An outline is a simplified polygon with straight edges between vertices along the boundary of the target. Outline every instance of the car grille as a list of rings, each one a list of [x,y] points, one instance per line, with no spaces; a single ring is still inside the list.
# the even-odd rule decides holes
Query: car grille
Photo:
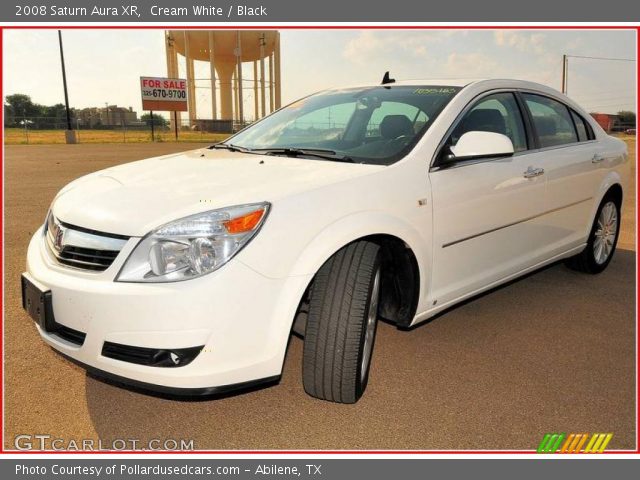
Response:
[[[98,272],[104,271],[112,264],[130,237],[86,229],[61,222],[50,213],[47,218],[45,230],[46,241],[50,252],[60,264],[79,269]]]
[[[63,264],[79,268],[97,271],[103,271],[110,266],[117,256],[120,251],[90,249],[79,247],[70,246],[64,248],[56,255],[59,262]]]

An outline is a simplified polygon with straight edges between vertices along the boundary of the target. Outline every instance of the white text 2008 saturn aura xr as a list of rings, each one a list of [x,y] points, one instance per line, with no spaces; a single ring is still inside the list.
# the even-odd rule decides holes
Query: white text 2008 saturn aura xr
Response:
[[[465,299],[556,260],[565,259],[570,267],[589,273],[600,273],[611,260],[616,244],[629,165],[625,143],[607,135],[582,108],[550,87],[514,80],[392,82],[386,75],[384,84],[328,90],[294,102],[213,147],[130,163],[89,174],[65,186],[53,200],[44,225],[35,233],[28,250],[27,271],[22,278],[23,303],[47,344],[88,369],[126,384],[171,395],[213,394],[278,380],[292,328],[304,333],[303,382],[307,394],[343,404],[357,402],[367,385],[377,322],[381,318],[406,329]]]

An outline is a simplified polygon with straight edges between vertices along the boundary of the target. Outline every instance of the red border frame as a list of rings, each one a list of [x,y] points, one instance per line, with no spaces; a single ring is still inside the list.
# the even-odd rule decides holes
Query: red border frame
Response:
[[[619,25],[603,26],[521,25],[501,26],[484,25],[462,26],[386,25],[379,26],[337,25],[300,26],[288,25],[264,25],[257,23],[250,25],[195,25],[120,25],[116,26],[104,25],[87,26],[71,25],[64,26],[50,25],[29,26],[23,25],[0,26],[0,97],[3,98],[3,56],[4,30],[41,29],[81,30],[111,29],[162,30],[171,29],[190,30],[209,29],[224,30],[228,29],[235,30],[360,30],[364,29],[381,30],[570,30],[636,30],[636,58],[640,44],[640,26],[625,26]],[[149,451],[130,450],[86,451],[28,451],[4,449],[4,428],[0,433],[0,454],[23,455],[116,455],[120,454],[163,455],[169,454],[186,455],[224,454],[231,455],[245,454],[264,455],[344,455],[362,454],[405,455],[446,454],[454,455],[465,454],[500,454],[527,455],[535,453],[533,449],[528,451],[518,450],[243,450]],[[638,255],[636,250],[636,450],[627,450],[605,451],[603,455],[620,454],[640,454],[640,364],[638,357],[640,323],[637,308],[637,299],[640,294],[640,277]],[[0,244],[3,254],[0,258],[0,268],[3,273],[3,281],[0,287],[0,307],[4,307],[4,234],[4,134],[0,140],[0,175],[3,180],[0,184],[0,196],[3,202],[3,207],[0,213],[0,229],[2,233]],[[640,180],[640,170],[636,169],[636,248],[640,227],[638,223],[638,184]],[[3,342],[4,338],[4,308],[2,308],[2,316],[0,320],[0,357],[4,360]],[[640,94],[640,68],[636,60],[636,105]],[[0,389],[4,393],[4,361],[0,373]],[[0,418],[4,427],[4,394],[0,404]],[[0,112],[0,121],[3,121],[3,108]],[[636,142],[636,167],[638,147]]]

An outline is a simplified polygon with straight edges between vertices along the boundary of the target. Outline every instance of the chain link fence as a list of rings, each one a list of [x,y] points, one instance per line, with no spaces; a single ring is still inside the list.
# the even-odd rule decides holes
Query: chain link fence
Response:
[[[135,123],[114,125],[86,125],[76,119],[72,120],[72,126],[76,133],[77,143],[135,143],[162,142],[191,142],[214,143],[222,141],[235,132],[250,124],[221,120],[199,119],[192,121],[181,119],[177,128],[168,120],[155,118],[152,131],[152,123],[139,121]],[[65,132],[68,126],[65,119],[50,117],[24,117],[5,122],[4,129],[5,145],[33,144],[66,144]],[[628,134],[635,135],[637,126],[633,123],[616,122],[609,130],[611,134]]]
[[[627,122],[627,123],[620,122],[614,124],[611,129],[611,133],[630,134],[636,134],[636,124]]]
[[[153,132],[151,122],[122,123],[117,125],[86,125],[73,118],[72,127],[76,132],[77,143],[132,143],[161,142],[191,142],[214,143],[226,139],[231,134],[247,125],[229,121],[199,119],[191,122],[187,119],[182,119],[176,129],[171,121],[160,119],[154,119]],[[68,124],[65,119],[48,117],[24,117],[14,119],[4,124],[4,139],[6,145],[31,144],[66,144],[65,133]]]

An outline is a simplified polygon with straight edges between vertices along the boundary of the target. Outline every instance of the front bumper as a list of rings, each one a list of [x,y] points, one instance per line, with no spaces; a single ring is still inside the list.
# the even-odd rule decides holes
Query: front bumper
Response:
[[[41,228],[30,241],[27,258],[27,278],[43,290],[50,290],[55,322],[86,335],[81,346],[46,331],[36,324],[38,331],[45,342],[61,353],[90,370],[141,388],[166,393],[191,395],[226,391],[240,384],[252,385],[258,382],[275,380],[280,374],[292,323],[298,303],[312,276],[297,276],[274,279],[263,276],[247,266],[237,257],[218,270],[202,277],[181,282],[159,284],[123,283],[113,281],[123,263],[139,239],[131,238],[111,266],[103,272],[87,272],[59,265],[46,248]],[[204,345],[199,354],[188,365],[172,368],[141,365],[102,356],[104,342],[154,349],[184,349]]]

